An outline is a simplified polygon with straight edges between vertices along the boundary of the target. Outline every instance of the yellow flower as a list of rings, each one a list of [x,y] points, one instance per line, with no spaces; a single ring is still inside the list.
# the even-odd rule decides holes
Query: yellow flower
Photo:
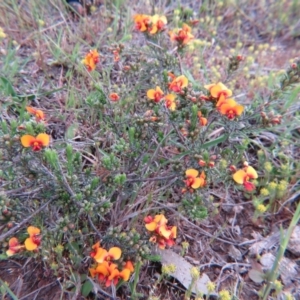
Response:
[[[190,271],[190,273],[193,279],[195,280],[199,278],[200,276],[200,272],[197,267],[192,267]]]
[[[270,194],[268,189],[266,188],[262,188],[260,191],[260,195],[264,196],[268,196]]]
[[[229,292],[230,291],[225,290],[221,290],[219,293],[220,300],[231,300],[231,296]]]
[[[216,286],[215,283],[214,283],[210,281],[209,281],[206,286],[208,291],[209,293],[210,291],[210,293],[214,291]]]
[[[0,27],[0,38],[6,38],[7,35],[5,33],[2,27]]]
[[[256,210],[260,213],[264,213],[267,209],[268,208],[264,205],[262,204],[258,204],[260,205],[257,205]]]

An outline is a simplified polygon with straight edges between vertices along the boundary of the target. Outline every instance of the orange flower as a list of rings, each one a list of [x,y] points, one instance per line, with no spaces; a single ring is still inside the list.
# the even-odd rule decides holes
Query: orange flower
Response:
[[[191,41],[194,37],[191,33],[191,26],[190,28],[187,24],[183,24],[182,28],[180,29],[176,29],[172,31],[169,32],[169,34],[171,41],[175,41],[178,42],[179,45],[185,45]]]
[[[232,98],[227,99],[226,97],[225,99],[225,97],[222,93],[218,100],[216,104],[216,107],[218,111],[220,111],[220,107],[224,104],[227,103],[228,100]]]
[[[100,246],[100,242],[98,242],[92,246],[92,253],[91,251],[90,255],[93,259],[94,257],[97,253],[101,247]]]
[[[208,122],[206,118],[201,116],[203,115],[202,114],[200,110],[198,113],[199,122],[201,126],[206,126]]]
[[[120,98],[118,94],[116,93],[111,93],[109,96],[110,100],[114,102],[118,101]]]
[[[205,179],[206,177],[204,172],[203,171],[200,175],[200,177],[198,177],[199,173],[197,170],[193,169],[189,169],[185,172],[187,180],[183,180],[188,188],[196,189],[205,186],[206,182]]]
[[[147,31],[149,26],[151,22],[151,16],[143,14],[138,14],[134,16],[134,18],[135,26],[137,30],[142,32]]]
[[[255,189],[255,185],[249,180],[258,178],[258,175],[256,171],[253,167],[249,166],[245,166],[244,168],[239,170],[233,174],[233,180],[239,184],[243,184],[246,190],[248,191],[252,191]]]
[[[158,32],[162,31],[167,23],[167,18],[164,16],[160,16],[156,14],[157,15],[152,16],[151,19],[151,25],[148,29],[150,34],[156,34]]]
[[[36,121],[39,122],[39,121],[43,121],[45,118],[43,111],[41,110],[36,109],[32,107],[26,106],[26,109],[28,113],[32,114],[36,117]]]
[[[33,226],[29,226],[27,229],[28,235],[29,233],[29,239],[28,237],[25,241],[25,246],[26,250],[31,251],[35,250],[40,244],[41,243],[40,230],[39,228]]]
[[[95,255],[93,257],[96,262],[101,263],[104,261],[118,260],[121,256],[122,252],[120,248],[116,247],[113,247],[109,249],[109,251],[103,248],[97,248]]]
[[[132,262],[131,261],[127,261],[125,264],[124,268],[131,270],[129,271],[132,272],[134,271],[134,266]]]
[[[105,261],[100,264],[98,264],[96,268],[90,268],[89,270],[92,277],[98,276],[99,281],[104,283],[106,287],[107,287],[111,286],[112,282],[116,286],[119,280],[119,279],[123,279],[124,281],[128,281],[130,276],[130,273],[134,270],[131,262],[127,262],[124,269],[120,272],[117,267],[117,265],[110,262]],[[128,264],[130,263],[131,265]]]
[[[236,117],[241,115],[244,109],[244,107],[243,106],[238,104],[235,100],[231,99],[227,99],[227,101],[223,101],[219,108],[218,108],[221,114],[225,115],[231,120],[235,118]]]
[[[216,84],[205,85],[204,87],[210,92],[211,96],[212,97],[218,99],[223,95],[226,99],[227,98],[231,96],[232,96],[232,91],[226,87],[223,83],[220,82]]]
[[[183,75],[177,77],[170,83],[169,84],[169,89],[177,93],[183,92],[182,91],[182,89],[188,86],[188,79]]]
[[[91,276],[94,277],[97,275],[98,275],[98,279],[99,281],[104,283],[106,287],[107,287],[111,286],[112,282],[115,286],[118,283],[120,271],[117,269],[117,265],[106,261],[105,261],[100,264],[94,269],[89,269]]]
[[[90,51],[85,57],[83,60],[83,62],[89,71],[95,70],[96,66],[96,64],[100,61],[99,54],[95,48],[94,50],[90,50]]]
[[[176,108],[176,104],[175,100],[176,96],[172,94],[169,94],[164,97],[166,106],[169,110],[174,111]]]
[[[36,137],[29,135],[25,135],[21,137],[21,143],[23,146],[24,147],[31,147],[33,151],[37,151],[41,150],[42,147],[45,147],[49,145],[50,141],[50,137],[48,134],[44,133],[41,133],[36,136]]]
[[[162,99],[164,94],[160,87],[158,86],[156,86],[156,89],[149,89],[147,92],[147,97],[157,103]]]
[[[15,237],[14,237],[10,239],[8,243],[9,244],[9,248],[6,252],[7,256],[11,256],[15,254],[24,248],[24,246],[20,244],[17,238]]]

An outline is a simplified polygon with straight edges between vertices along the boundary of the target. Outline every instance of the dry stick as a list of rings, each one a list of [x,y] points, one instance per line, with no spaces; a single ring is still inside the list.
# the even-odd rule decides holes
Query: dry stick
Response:
[[[2,241],[9,236],[15,232],[19,229],[25,224],[32,218],[37,214],[43,210],[48,204],[57,198],[56,197],[51,199],[44,204],[37,210],[30,215],[30,216],[25,219],[20,223],[14,227],[12,228],[8,231],[0,236],[0,241]]]

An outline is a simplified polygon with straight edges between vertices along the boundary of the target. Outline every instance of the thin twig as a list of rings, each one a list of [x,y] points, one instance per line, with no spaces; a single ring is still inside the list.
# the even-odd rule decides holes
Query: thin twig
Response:
[[[41,287],[26,295],[20,298],[19,299],[19,300],[26,299],[27,299],[27,297],[35,293],[40,291],[41,290],[50,286],[57,283],[58,280],[59,282],[59,279],[56,279],[56,280],[47,285]]]

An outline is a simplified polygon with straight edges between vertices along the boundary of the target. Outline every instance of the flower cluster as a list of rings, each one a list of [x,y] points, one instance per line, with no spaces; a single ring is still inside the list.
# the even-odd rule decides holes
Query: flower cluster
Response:
[[[100,60],[100,56],[97,50],[95,49],[91,50],[90,50],[88,54],[86,54],[86,55],[82,62],[87,68],[89,72],[95,70],[97,62],[98,64]]]
[[[122,252],[120,248],[116,247],[111,247],[108,251],[100,246],[100,242],[98,242],[92,246],[92,251],[90,255],[94,259],[97,264],[92,268],[89,269],[90,273],[93,278],[96,276],[100,283],[104,283],[107,288],[112,284],[116,285],[119,281],[121,279],[125,281],[128,281],[131,273],[134,271],[134,267],[131,261],[127,261],[123,267],[121,271],[118,264],[112,262],[121,259]]]
[[[9,248],[6,252],[7,256],[11,256],[23,250],[24,248],[29,251],[33,251],[37,249],[39,246],[41,242],[40,229],[36,227],[30,225],[27,229],[29,236],[25,241],[24,245],[22,245],[16,237],[11,238],[8,243],[9,244]]]
[[[158,103],[162,100],[166,101],[165,102],[165,105],[169,110],[174,111],[176,108],[176,103],[175,101],[176,97],[174,94],[170,94],[164,95],[164,93],[158,85],[156,88],[157,89],[149,89],[147,92],[147,97],[151,100],[155,102],[153,103]]]
[[[165,29],[165,25],[167,24],[167,20],[165,16],[160,16],[156,14],[156,15],[151,16],[143,14],[138,14],[134,16],[135,27],[138,31],[145,32],[149,33],[149,34],[153,35],[162,31]]]
[[[182,28],[177,28],[173,30],[169,31],[169,34],[171,41],[176,41],[180,47],[181,47],[187,44],[194,39],[194,37],[191,32],[192,32],[191,27],[186,24],[184,24],[183,23]]]
[[[182,189],[183,194],[185,191],[193,192],[195,188],[196,189],[203,187],[206,185],[206,176],[203,170],[199,176],[199,171],[198,171],[195,169],[189,169],[185,171],[186,178],[184,181],[186,185],[186,188]]]
[[[158,33],[164,31],[167,24],[167,18],[164,16],[154,15],[152,16],[144,14],[137,14],[133,17],[134,21],[136,30],[147,33],[153,35]],[[186,45],[194,39],[191,28],[188,24],[183,24],[181,28],[176,28],[168,32],[170,37],[171,41],[177,42],[178,47],[182,47]]]
[[[243,106],[238,104],[233,98],[229,98],[232,96],[232,91],[226,87],[223,83],[220,82],[216,84],[205,85],[205,87],[209,92],[209,96],[202,96],[202,99],[207,100],[213,101],[216,103],[216,107],[219,112],[223,115],[227,116],[227,118],[231,120],[241,115],[244,110]]]
[[[246,191],[252,191],[255,189],[255,185],[249,180],[253,179],[257,179],[258,177],[258,175],[256,171],[253,167],[249,166],[248,163],[244,163],[244,168],[237,171],[233,174],[233,178],[235,182],[239,184],[243,184],[244,187]]]
[[[160,215],[155,215],[155,217],[149,216],[145,217],[144,220],[146,229],[152,233],[153,234],[150,239],[149,241],[153,243],[157,243],[160,249],[165,249],[166,245],[169,246],[173,246],[175,243],[174,239],[177,237],[177,227],[175,226],[167,226],[168,221],[164,215],[162,214],[158,214]]]

